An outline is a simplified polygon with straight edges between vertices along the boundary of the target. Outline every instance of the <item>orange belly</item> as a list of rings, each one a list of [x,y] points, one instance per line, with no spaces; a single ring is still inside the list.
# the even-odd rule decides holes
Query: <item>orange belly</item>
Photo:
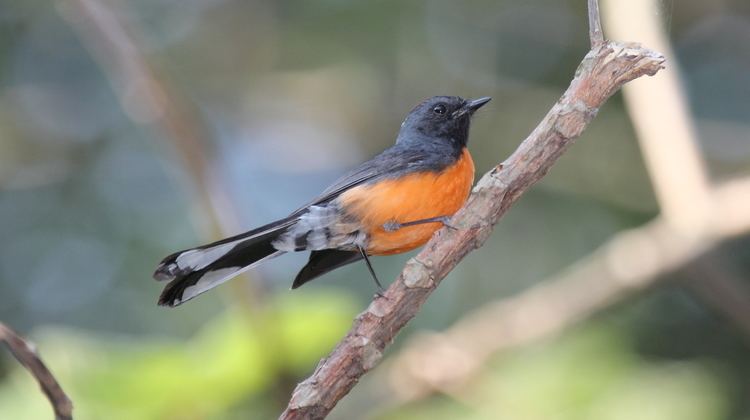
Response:
[[[403,223],[436,217],[453,215],[465,202],[470,192],[474,178],[474,164],[468,150],[464,149],[462,154],[454,165],[440,172],[422,172],[410,174],[397,179],[382,181],[374,184],[356,187],[342,194],[339,199],[348,213],[357,218],[369,237],[367,252],[372,255],[387,255],[406,252],[425,244],[435,232],[443,225],[439,222],[428,223],[404,227],[392,232],[386,231],[382,225],[391,222]]]

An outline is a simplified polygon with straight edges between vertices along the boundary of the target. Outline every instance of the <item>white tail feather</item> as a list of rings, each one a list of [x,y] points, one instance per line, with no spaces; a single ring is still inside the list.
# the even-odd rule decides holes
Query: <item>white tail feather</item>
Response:
[[[175,261],[179,269],[199,270],[214,262],[225,255],[240,242],[243,240],[239,240],[203,249],[194,249],[186,251],[179,255]]]
[[[239,274],[248,270],[258,265],[263,262],[278,256],[284,253],[283,251],[277,251],[245,267],[230,267],[207,271],[204,275],[199,278],[196,283],[186,288],[179,299],[174,299],[171,303],[172,306],[176,306],[185,302],[223,283]]]
[[[169,281],[173,280],[181,273],[200,270],[215,262],[228,253],[238,244],[246,240],[245,238],[223,244],[202,248],[197,248],[184,251],[177,255],[172,262],[166,262],[169,258],[161,263],[154,274],[154,278],[158,281]]]

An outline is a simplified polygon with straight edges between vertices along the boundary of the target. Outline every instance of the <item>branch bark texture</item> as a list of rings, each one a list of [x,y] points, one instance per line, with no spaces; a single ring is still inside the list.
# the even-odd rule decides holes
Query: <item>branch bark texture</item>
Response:
[[[72,411],[73,407],[72,403],[59,384],[53,375],[41,359],[36,351],[35,346],[24,339],[14,331],[0,322],[0,342],[3,342],[16,359],[29,371],[39,384],[41,389],[50,402],[54,411],[56,420],[72,420]]]
[[[312,376],[298,385],[281,419],[323,419],[341,398],[347,394],[364,374],[378,364],[385,349],[404,325],[415,316],[418,310],[446,275],[470,252],[483,244],[500,218],[521,195],[544,176],[554,163],[583,131],[607,99],[626,83],[643,75],[653,75],[662,68],[664,56],[635,44],[610,42],[596,46],[585,56],[567,90],[536,128],[508,159],[495,167],[481,178],[464,208],[455,215],[451,222],[452,228],[441,228],[417,256],[408,261],[402,272],[382,297],[376,297],[367,309],[356,318],[351,329],[330,354],[320,362]]]

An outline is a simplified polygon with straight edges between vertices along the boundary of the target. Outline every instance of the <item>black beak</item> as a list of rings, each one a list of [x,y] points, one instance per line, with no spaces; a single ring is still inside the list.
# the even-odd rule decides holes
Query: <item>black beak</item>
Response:
[[[468,113],[470,115],[487,103],[492,99],[489,97],[484,97],[480,98],[466,101],[464,105],[453,113],[453,118],[456,118]]]
[[[468,108],[470,112],[473,112],[477,110],[487,103],[491,100],[491,97],[484,97],[476,99],[467,101],[467,103],[463,106],[467,108]]]

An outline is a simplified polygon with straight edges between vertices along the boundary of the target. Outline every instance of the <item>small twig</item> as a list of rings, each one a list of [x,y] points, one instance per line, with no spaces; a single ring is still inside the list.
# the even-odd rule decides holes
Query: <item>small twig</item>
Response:
[[[602,29],[599,8],[598,0],[588,0],[588,9],[589,31],[590,42],[592,50],[604,45],[605,41]]]
[[[0,342],[3,342],[19,363],[27,369],[38,382],[42,390],[52,405],[57,420],[72,420],[72,413],[73,405],[53,375],[42,361],[33,344],[24,339],[14,331],[1,322],[0,325]]]

